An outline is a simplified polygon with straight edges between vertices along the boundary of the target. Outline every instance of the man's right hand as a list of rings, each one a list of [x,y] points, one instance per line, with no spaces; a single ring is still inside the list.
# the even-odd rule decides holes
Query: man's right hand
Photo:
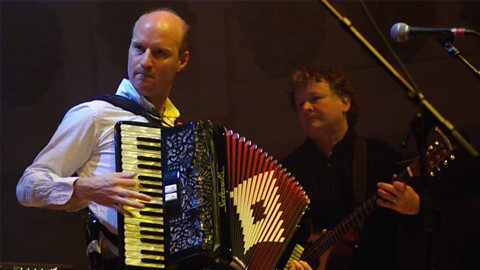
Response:
[[[92,201],[115,209],[121,214],[132,216],[133,214],[123,208],[123,205],[138,208],[143,208],[144,204],[131,199],[137,199],[143,201],[150,201],[151,197],[150,196],[128,189],[137,185],[137,181],[132,178],[137,174],[130,172],[123,172],[121,173],[110,173],[98,176],[90,177],[81,177],[76,180],[74,184],[74,192],[71,201],[73,200],[77,201],[84,200]]]
[[[292,260],[294,261],[291,261],[289,266],[289,270],[312,270],[312,269],[307,262],[303,261],[299,260],[301,261]]]

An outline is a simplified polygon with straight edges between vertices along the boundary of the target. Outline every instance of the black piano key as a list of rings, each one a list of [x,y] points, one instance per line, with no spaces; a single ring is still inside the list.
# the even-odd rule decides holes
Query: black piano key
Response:
[[[156,232],[152,231],[140,230],[140,232],[139,230],[140,234],[145,235],[156,236],[160,236],[160,237],[164,235],[164,233],[162,232]]]
[[[164,227],[164,225],[162,224],[154,223],[140,222],[140,226],[142,227],[149,228],[155,228],[160,229]]]
[[[141,182],[140,187],[144,188],[148,188],[161,190],[162,189],[162,185],[158,185],[150,184],[142,183]]]
[[[141,261],[141,262],[148,263],[164,263],[164,261],[160,260],[150,259],[146,258],[142,258]]]
[[[145,207],[151,208],[162,209],[163,207],[164,206],[160,204],[144,203]]]
[[[138,150],[139,149],[150,150],[157,151],[161,151],[161,147],[159,146],[142,145],[141,145],[137,145]]]
[[[161,158],[152,157],[142,156],[138,156],[137,159],[142,161],[146,161],[161,162]]]
[[[164,252],[151,250],[141,250],[140,253],[143,254],[149,255],[160,256],[164,256],[165,254]]]
[[[142,164],[138,164],[137,167],[141,169],[145,169],[156,170],[161,171],[161,166],[151,165]]]
[[[150,239],[146,238],[141,238],[140,241],[145,243],[156,244],[164,244],[165,242],[165,240]]]
[[[163,178],[150,176],[142,175],[138,175],[138,179],[141,180],[156,181],[161,181],[162,179]]]
[[[162,193],[157,192],[143,191],[142,192],[142,193],[148,195],[152,197],[161,197],[163,196]]]
[[[164,215],[165,214],[156,212],[148,211],[140,211],[139,213],[142,215],[146,216],[159,217],[163,217]]]
[[[160,139],[145,137],[137,137],[135,138],[139,141],[149,142],[156,143],[161,143],[161,140]]]

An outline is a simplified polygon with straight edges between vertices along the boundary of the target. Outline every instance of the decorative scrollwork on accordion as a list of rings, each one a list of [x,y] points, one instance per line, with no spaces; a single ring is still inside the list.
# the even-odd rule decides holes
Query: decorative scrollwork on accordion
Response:
[[[201,135],[199,131],[200,125],[191,126],[190,124],[176,128],[176,132],[164,132],[164,152],[166,155],[164,165],[164,171],[175,171],[178,175],[179,195],[180,205],[179,214],[167,220],[167,224],[170,238],[168,240],[170,254],[174,255],[195,246],[200,246],[205,250],[212,250],[214,245],[215,240],[213,236],[214,228],[213,220],[212,216],[213,202],[211,201],[214,196],[212,188],[214,181],[212,175],[209,171],[211,166],[210,151],[205,145],[204,140],[199,140]]]

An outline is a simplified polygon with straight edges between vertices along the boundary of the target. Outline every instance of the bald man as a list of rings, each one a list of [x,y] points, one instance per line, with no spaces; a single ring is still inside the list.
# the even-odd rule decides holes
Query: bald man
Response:
[[[147,118],[123,109],[101,100],[95,100],[75,106],[67,112],[50,141],[26,170],[17,185],[17,198],[23,206],[72,211],[88,208],[100,222],[105,229],[102,233],[97,246],[101,251],[105,265],[102,269],[116,269],[118,250],[108,234],[117,235],[117,213],[132,215],[122,205],[141,209],[145,205],[137,200],[146,202],[150,201],[150,196],[127,189],[137,184],[133,173],[115,173],[114,125],[119,121],[132,121],[147,122]],[[166,9],[145,13],[135,23],[128,55],[128,79],[123,79],[117,89],[116,94],[140,106],[147,114],[157,118],[166,126],[173,126],[180,113],[168,97],[177,74],[187,66],[189,59],[187,44],[188,24],[173,11]]]

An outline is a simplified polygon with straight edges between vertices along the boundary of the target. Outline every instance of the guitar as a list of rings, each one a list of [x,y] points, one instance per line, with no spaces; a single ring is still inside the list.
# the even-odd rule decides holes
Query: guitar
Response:
[[[376,192],[359,206],[349,215],[332,229],[328,231],[324,230],[313,235],[313,243],[305,248],[298,244],[295,247],[284,269],[288,269],[289,264],[291,260],[317,261],[320,257],[320,264],[317,270],[326,270],[331,259],[332,250],[337,250],[344,253],[353,252],[358,237],[355,234],[354,228],[378,207],[376,200],[380,197]],[[454,158],[453,154],[454,148],[451,144],[446,136],[437,128],[434,130],[441,136],[441,142],[437,141],[428,147],[425,157],[425,169],[431,177],[435,175],[435,170],[440,171],[440,165],[448,165],[448,159],[453,160]],[[414,177],[419,176],[421,172],[419,168],[420,159],[417,156],[409,165],[393,178],[391,182],[396,181],[406,182]]]

